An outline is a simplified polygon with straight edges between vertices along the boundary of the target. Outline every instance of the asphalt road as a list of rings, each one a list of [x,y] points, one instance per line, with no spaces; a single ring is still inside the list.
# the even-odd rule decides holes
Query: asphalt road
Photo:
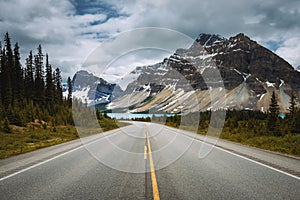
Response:
[[[104,199],[300,199],[300,178],[293,176],[231,152],[219,148],[214,148],[210,145],[194,139],[190,136],[160,125],[147,123],[136,123],[111,132],[90,137],[84,141],[85,144],[51,157],[15,172],[4,176],[0,180],[0,199]],[[199,151],[210,152],[204,157],[199,157]]]

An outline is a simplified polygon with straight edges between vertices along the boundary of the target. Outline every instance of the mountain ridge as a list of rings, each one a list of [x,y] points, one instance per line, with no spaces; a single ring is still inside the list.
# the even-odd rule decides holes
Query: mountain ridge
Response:
[[[254,41],[244,34],[240,33],[228,39],[216,34],[206,34],[202,33],[196,39],[189,49],[178,49],[169,57],[164,59],[162,62],[151,65],[138,67],[128,75],[134,75],[133,81],[127,85],[126,91],[122,92],[118,91],[116,96],[112,102],[107,101],[109,109],[120,108],[127,112],[144,112],[148,110],[160,111],[173,113],[182,112],[189,112],[197,110],[197,108],[188,107],[181,102],[174,103],[175,98],[182,98],[193,91],[193,95],[202,100],[199,104],[198,110],[208,110],[221,105],[210,105],[213,103],[209,99],[200,97],[210,88],[205,81],[205,77],[216,78],[210,75],[218,71],[222,78],[227,97],[227,105],[222,109],[246,109],[266,111],[268,108],[270,94],[274,91],[277,94],[281,111],[286,113],[288,105],[288,98],[293,90],[300,98],[300,73],[293,68],[289,63],[268,49]],[[212,88],[221,91],[221,83],[220,87]],[[137,95],[139,92],[144,94],[141,96]],[[161,102],[157,101],[158,95]],[[127,105],[123,104],[127,100]]]

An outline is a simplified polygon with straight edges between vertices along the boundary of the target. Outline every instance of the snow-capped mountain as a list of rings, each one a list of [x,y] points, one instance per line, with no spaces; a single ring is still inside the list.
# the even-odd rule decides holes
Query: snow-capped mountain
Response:
[[[134,80],[127,87],[124,95],[107,106],[111,108],[129,107],[122,102],[128,102],[128,97],[130,100],[130,112],[144,112],[150,110],[161,111],[173,113],[180,112],[189,112],[197,110],[205,110],[217,108],[232,109],[250,109],[267,111],[273,89],[277,95],[280,107],[282,112],[286,111],[289,104],[290,95],[292,91],[296,92],[298,97],[300,96],[300,73],[297,71],[288,63],[280,57],[243,34],[239,34],[231,38],[227,39],[219,35],[207,34],[200,34],[192,46],[188,49],[179,49],[172,55],[161,62],[153,65],[136,68],[132,73],[136,75]],[[212,94],[218,94],[223,88],[218,86],[211,88],[207,83],[207,77],[214,79],[210,74],[214,73],[214,69],[219,71],[226,91],[226,106],[223,105],[224,101],[220,98],[212,102],[210,98]],[[137,96],[136,91],[141,91],[144,95]],[[198,101],[196,103],[195,96]]]
[[[77,72],[76,73],[73,77],[72,82],[73,91],[72,92],[74,98],[80,99],[83,103],[87,103],[89,105],[101,104],[106,103],[110,103],[114,98],[118,98],[123,92],[119,86],[118,85],[109,83],[103,79],[95,76],[93,74],[82,70]],[[64,96],[68,95],[67,94],[67,88],[64,93]]]
[[[96,101],[93,102],[92,85],[94,89],[101,82],[99,78],[94,77],[91,82],[86,84],[79,82],[74,85],[74,95],[88,99],[90,103],[105,103],[112,102],[107,105],[107,109],[120,109],[127,112],[145,112],[150,111],[154,112],[183,113],[201,110],[218,109],[249,109],[266,111],[269,105],[271,93],[275,90],[281,111],[286,112],[289,105],[290,95],[293,90],[299,99],[300,95],[300,73],[296,70],[288,63],[280,57],[243,34],[239,34],[231,38],[227,39],[219,35],[209,34],[200,34],[189,49],[178,49],[169,58],[165,58],[162,62],[146,66],[140,66],[127,75],[123,77],[123,92],[118,85],[106,83],[102,78],[104,87],[97,87]],[[108,91],[117,90],[116,94],[107,91],[105,88],[112,88]],[[83,77],[89,73],[78,73]],[[226,99],[221,95],[218,95],[222,93],[226,94]],[[213,101],[212,96],[216,97]]]

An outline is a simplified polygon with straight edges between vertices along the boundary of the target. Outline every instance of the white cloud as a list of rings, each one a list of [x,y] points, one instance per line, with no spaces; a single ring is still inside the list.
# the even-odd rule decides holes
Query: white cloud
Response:
[[[92,52],[84,63],[83,68],[86,69],[95,74],[108,77],[108,75],[113,75],[110,77],[120,76],[130,72],[132,70],[137,66],[153,64],[161,61],[173,53],[176,49],[181,47],[186,48],[192,44],[194,40],[183,34],[168,29],[156,28],[141,28],[139,29],[134,29],[130,31],[123,32],[111,39],[104,42],[100,45]]]
[[[88,23],[98,20],[103,20],[107,17],[104,15],[92,15],[74,16],[74,7],[68,1],[52,0],[47,0],[42,2],[38,0],[22,1],[13,0],[15,1],[4,1],[0,2],[0,30],[8,31],[13,41],[18,41],[21,47],[22,59],[24,61],[30,49],[35,51],[38,44],[42,44],[43,48],[49,55],[54,67],[60,66],[65,76],[72,76],[78,66],[91,50],[97,46],[97,41],[84,38],[80,35],[82,30],[81,27],[88,25]]]
[[[14,0],[12,1],[4,1],[0,2],[0,30],[4,32],[8,31],[13,41],[18,41],[21,47],[22,60],[24,62],[28,54],[29,50],[35,51],[39,43],[42,44],[44,51],[48,53],[52,64],[55,67],[60,67],[64,77],[73,75],[78,69],[90,53],[99,45],[99,40],[93,39],[95,31],[99,33],[100,29],[92,29],[90,24],[96,22],[103,22],[108,17],[104,14],[93,14],[75,15],[75,9],[69,1],[53,0],[47,0],[42,3],[38,0],[23,1]],[[91,35],[85,34],[91,32]]]
[[[276,50],[276,53],[284,58],[294,67],[300,66],[300,37],[298,36],[295,37],[287,38],[283,43],[281,47]]]

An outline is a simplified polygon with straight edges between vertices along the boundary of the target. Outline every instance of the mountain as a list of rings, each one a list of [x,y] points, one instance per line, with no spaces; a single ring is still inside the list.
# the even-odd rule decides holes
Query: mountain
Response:
[[[110,83],[109,83],[103,79],[95,76],[93,74],[83,70],[76,72],[74,76],[73,75],[72,84],[73,90],[72,92],[74,97],[81,99],[83,103],[87,103],[89,105],[101,104],[105,104],[110,102],[114,99],[120,97],[123,93],[122,89],[118,85]],[[67,90],[65,87],[64,92],[64,96],[68,95],[67,94]]]
[[[246,109],[267,111],[271,95],[274,90],[278,98],[279,105],[282,112],[286,112],[289,102],[291,91],[296,91],[299,98],[300,84],[300,73],[293,68],[290,64],[280,57],[243,34],[241,33],[233,37],[227,39],[219,35],[209,34],[200,34],[189,49],[177,49],[175,53],[161,62],[153,65],[138,67],[128,75],[131,76],[135,75],[135,80],[128,85],[123,96],[109,104],[108,108],[113,109],[123,107],[130,105],[129,112],[145,112],[150,110],[174,113],[181,112],[189,112],[197,110],[205,110],[223,107],[225,109]],[[211,94],[216,94],[222,90],[221,85],[213,88],[207,85],[207,78],[214,79],[214,74],[217,70],[220,72],[226,92],[226,107],[223,106],[221,97],[212,102],[210,98]],[[197,99],[199,103],[195,103]]]
[[[296,70],[299,71],[300,71],[300,64],[297,68],[296,66]]]
[[[96,101],[93,102],[91,87],[96,88],[100,79],[89,75],[92,79],[86,84],[81,83],[74,87],[76,96],[76,91],[80,91],[79,94],[84,93],[92,103],[109,103],[106,109],[116,109],[125,112],[154,112],[183,113],[201,110],[228,109],[246,109],[266,111],[269,105],[271,95],[274,90],[276,93],[281,112],[286,112],[289,105],[290,95],[292,91],[296,92],[298,100],[300,96],[300,72],[294,69],[290,64],[280,57],[243,34],[241,33],[233,37],[227,39],[219,35],[211,34],[200,34],[189,49],[178,49],[169,58],[165,58],[162,62],[151,65],[138,67],[123,78],[128,84],[124,92],[120,88],[118,85],[112,84],[114,86],[108,92],[104,89],[110,84],[102,80],[104,87],[97,88],[97,93],[106,95],[96,95]],[[226,92],[226,101],[220,93]],[[116,90],[116,94],[111,93],[112,90]],[[211,96],[217,97],[212,101]]]

